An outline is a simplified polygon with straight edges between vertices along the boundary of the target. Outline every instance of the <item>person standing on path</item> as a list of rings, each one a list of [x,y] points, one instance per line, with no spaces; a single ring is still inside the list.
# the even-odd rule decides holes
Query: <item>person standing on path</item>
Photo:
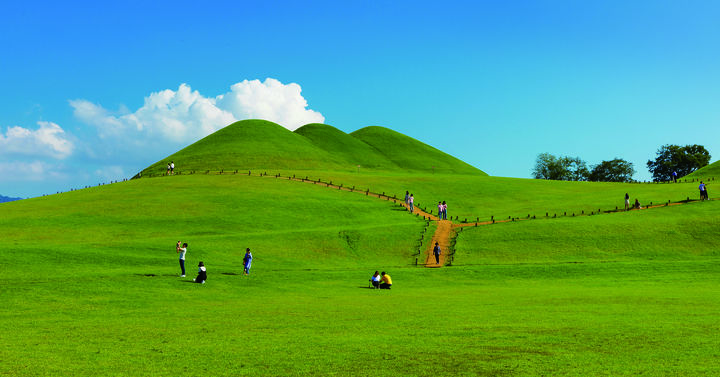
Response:
[[[438,220],[442,220],[442,214],[443,209],[442,202],[439,201],[437,206],[438,208]]]
[[[443,201],[442,204],[442,220],[447,220],[447,205],[445,201]]]
[[[630,208],[630,203],[629,205],[630,197],[628,193],[626,193],[625,196],[625,209],[627,212]]]
[[[252,258],[253,258],[249,248],[246,248],[246,252],[244,258],[243,257],[244,273],[245,275],[249,275],[250,267],[251,269]]]
[[[434,255],[436,260],[436,264],[440,264],[440,259],[441,249],[438,242],[436,242],[434,247],[433,252]]]
[[[179,246],[180,241],[179,240],[176,249],[176,251],[179,255],[179,262],[181,269],[181,276],[179,277],[185,277],[185,259],[188,245],[187,243],[183,243],[182,247]]]
[[[406,191],[405,198],[405,202],[406,206],[409,205],[409,200],[410,196],[409,191]]]
[[[408,199],[409,209],[411,213],[414,211],[414,198],[413,194],[410,194],[409,201]]]
[[[700,198],[701,200],[705,200],[705,189],[706,191],[705,184],[702,182],[704,181],[701,181],[699,187],[700,194]]]

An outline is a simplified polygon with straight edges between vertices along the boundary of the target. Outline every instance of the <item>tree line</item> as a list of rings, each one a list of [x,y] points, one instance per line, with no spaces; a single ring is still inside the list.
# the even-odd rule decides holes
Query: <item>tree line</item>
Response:
[[[586,162],[579,157],[557,156],[547,153],[540,153],[532,172],[534,178],[539,179],[574,181],[616,182],[633,182],[633,177],[635,170],[632,163],[620,158],[604,161],[589,168]],[[702,167],[708,165],[711,157],[708,151],[702,145],[692,145],[680,146],[667,144],[657,150],[655,160],[648,160],[647,167],[652,175],[655,182],[672,180],[675,172],[677,177],[683,177]]]

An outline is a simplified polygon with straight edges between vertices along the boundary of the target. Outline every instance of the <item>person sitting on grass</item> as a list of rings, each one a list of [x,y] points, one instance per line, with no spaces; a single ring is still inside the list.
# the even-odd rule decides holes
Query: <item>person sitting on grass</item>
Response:
[[[375,271],[374,275],[370,278],[370,282],[371,282],[373,288],[378,289],[380,284],[380,275],[378,271]]]
[[[636,209],[641,209],[641,206],[639,201],[636,197],[634,205],[635,210]]]
[[[391,289],[392,284],[392,280],[389,274],[387,274],[383,271],[381,274],[381,282],[379,286],[380,289]]]
[[[198,267],[198,275],[194,280],[194,282],[204,284],[207,279],[207,275],[206,268],[203,263],[204,262],[200,261]]]

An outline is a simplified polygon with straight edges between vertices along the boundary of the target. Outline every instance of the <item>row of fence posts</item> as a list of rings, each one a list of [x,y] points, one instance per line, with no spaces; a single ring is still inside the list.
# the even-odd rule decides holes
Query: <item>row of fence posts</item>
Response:
[[[43,194],[42,196],[56,195],[68,192],[78,191],[84,189],[88,189],[94,187],[99,187],[101,186],[113,184],[121,182],[125,182],[129,180],[130,179],[125,178],[121,180],[111,180],[110,182],[106,183],[98,183],[97,185],[93,186],[85,186],[81,188],[71,188],[67,191],[57,191],[56,194]]]
[[[425,224],[423,229],[420,235],[417,246],[417,251],[415,255],[415,266],[419,265],[418,264],[418,260],[422,253],[423,247],[425,243],[425,238],[424,238],[427,233],[428,228],[430,224],[430,220],[425,220]]]
[[[425,220],[426,224],[421,235],[415,260],[415,265],[418,265],[418,256],[420,255],[425,233],[429,224],[430,216],[423,216],[423,220]],[[391,197],[384,192],[380,193],[372,193],[369,188],[364,191],[366,196],[373,195],[379,198],[384,198],[389,201],[391,199],[397,202],[397,195]],[[313,184],[320,184],[325,183],[328,188],[333,185],[333,181],[322,182],[322,179],[312,180],[307,176],[301,179],[302,182],[313,182]],[[450,256],[449,265],[453,264],[454,260],[456,237],[451,240],[451,245],[452,252],[448,255]],[[414,205],[418,208],[431,215],[433,210],[428,211],[425,206]],[[558,218],[557,212],[550,217],[550,212],[545,212],[545,218]],[[508,216],[507,220],[514,222],[522,219],[519,217]],[[576,214],[575,212],[571,212],[571,217],[585,215],[585,211],[581,210],[580,214]],[[589,215],[601,214],[604,212],[598,208],[597,212],[591,211]],[[604,211],[605,213],[617,212],[622,211],[616,206],[615,210],[610,210]],[[528,214],[525,219],[537,219],[536,215],[532,215]],[[480,222],[480,218],[476,217],[474,226],[477,227]],[[495,224],[496,220],[492,214],[489,223]],[[347,189],[352,192],[356,191],[356,187],[352,186]],[[677,203],[694,201],[688,197],[683,201]],[[294,173],[291,178],[289,175],[287,179],[298,179]],[[262,172],[258,176],[268,176],[267,172]],[[667,206],[672,203],[670,199],[663,204]],[[345,185],[339,184],[337,189],[341,190]],[[274,175],[275,178],[282,178],[280,173]],[[220,175],[224,174],[224,168],[219,171]],[[461,222],[468,223],[468,219],[464,218]],[[459,222],[459,216],[455,216],[454,220]],[[705,180],[714,181],[714,176]],[[691,182],[700,181],[700,179],[691,179]],[[196,174],[195,170],[191,170],[189,174]],[[671,181],[666,182],[649,182],[652,183],[670,183]],[[561,215],[567,217],[567,210]],[[206,170],[204,174],[209,174],[211,170]],[[232,174],[237,174],[239,170],[234,170]],[[252,175],[252,171],[248,170],[248,176]],[[645,208],[654,206],[652,202]],[[182,175],[182,171],[178,171],[178,175]],[[419,212],[415,216],[420,217]],[[459,227],[458,232],[463,230]],[[451,222],[454,218],[450,216]],[[688,182],[686,178],[683,182]]]

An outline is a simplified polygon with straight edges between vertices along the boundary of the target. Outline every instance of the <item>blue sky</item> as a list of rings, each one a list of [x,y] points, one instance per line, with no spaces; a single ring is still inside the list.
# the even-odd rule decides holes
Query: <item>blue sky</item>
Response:
[[[542,152],[581,157],[591,165],[618,157],[634,162],[638,180],[650,179],[645,164],[663,144],[702,144],[718,159],[720,149],[720,2],[624,1],[585,2],[553,1],[442,2],[366,1],[330,2],[147,2],[0,2],[0,195],[30,197],[128,177],[230,121],[247,117],[273,117],[291,130],[304,121],[321,120],[347,132],[371,125],[383,125],[432,145],[496,176],[529,177],[537,155]]]

